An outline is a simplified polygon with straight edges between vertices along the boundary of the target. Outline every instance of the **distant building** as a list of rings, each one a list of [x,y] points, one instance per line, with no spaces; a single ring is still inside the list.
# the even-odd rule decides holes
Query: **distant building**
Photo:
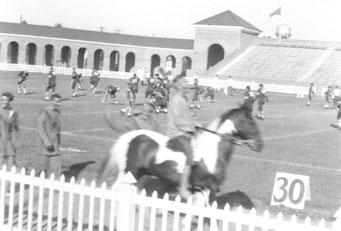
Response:
[[[167,69],[171,69],[176,73],[185,73],[191,71],[204,72],[219,62],[228,57],[244,50],[254,42],[261,31],[231,11],[226,11],[195,23],[195,39],[161,38],[102,32],[90,31],[66,28],[61,26],[45,26],[19,23],[0,22],[0,63],[24,63],[32,65],[45,65],[49,66],[55,64],[59,61],[61,65],[68,67],[87,68],[93,68],[114,71],[129,72],[133,67],[140,68],[147,67],[147,71],[153,74],[154,69],[159,66]]]

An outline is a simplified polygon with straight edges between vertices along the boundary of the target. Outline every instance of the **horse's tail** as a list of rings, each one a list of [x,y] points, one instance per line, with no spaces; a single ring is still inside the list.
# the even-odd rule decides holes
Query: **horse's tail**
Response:
[[[122,155],[127,155],[125,154],[127,153],[122,150],[122,143],[121,139],[117,139],[119,140],[111,147],[110,153],[104,161],[103,161],[98,173],[98,176],[97,181],[100,186],[103,182],[107,182],[108,185],[111,185],[116,182],[118,178],[124,174],[125,164],[126,163],[119,160],[122,160]]]
[[[111,184],[115,182],[118,174],[118,168],[119,168],[118,164],[115,160],[115,155],[112,148],[109,155],[108,155],[102,163],[98,172],[97,183],[99,186],[104,182],[108,182],[106,183]]]

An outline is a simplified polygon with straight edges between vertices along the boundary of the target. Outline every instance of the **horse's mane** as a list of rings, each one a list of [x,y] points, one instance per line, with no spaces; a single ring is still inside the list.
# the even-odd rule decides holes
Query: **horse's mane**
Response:
[[[234,117],[238,116],[242,114],[244,114],[246,118],[251,119],[252,119],[252,115],[251,110],[249,105],[245,104],[240,104],[238,108],[235,108],[228,111],[224,113],[220,116],[220,119],[219,124],[221,124],[228,119],[230,119]]]

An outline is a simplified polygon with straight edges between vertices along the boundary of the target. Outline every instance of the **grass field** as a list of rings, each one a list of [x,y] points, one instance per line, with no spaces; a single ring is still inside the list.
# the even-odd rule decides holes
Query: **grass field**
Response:
[[[297,213],[302,216],[309,215],[313,218],[331,218],[335,212],[341,205],[341,131],[329,126],[336,121],[336,110],[323,110],[323,98],[315,98],[311,107],[305,106],[306,99],[297,99],[295,95],[275,94],[269,93],[270,103],[264,107],[266,119],[258,122],[262,132],[265,144],[264,150],[259,154],[245,148],[237,147],[227,172],[227,180],[223,187],[225,191],[232,191],[238,189],[243,191],[253,199],[257,207],[261,209],[267,208],[273,211],[282,211],[286,213]],[[99,94],[91,95],[85,90],[80,91],[81,97],[71,97],[70,82],[70,76],[58,76],[57,85],[57,92],[67,99],[62,104],[62,146],[63,170],[66,175],[89,180],[93,179],[104,158],[108,155],[110,149],[118,135],[108,128],[104,119],[104,111],[109,108],[116,110],[126,106],[125,93],[126,85],[124,81],[116,80],[102,79],[99,84]],[[9,91],[15,93],[13,107],[19,111],[21,132],[20,130],[17,166],[40,169],[42,164],[37,161],[36,149],[37,139],[37,116],[39,111],[46,106],[47,102],[43,100],[47,79],[47,75],[31,73],[28,83],[28,95],[16,95],[16,72],[0,72],[0,92]],[[284,172],[310,176],[311,200],[306,202],[304,211],[286,209],[282,207],[270,207],[270,201],[276,172]],[[207,103],[203,105],[201,110],[195,110],[197,120],[202,123],[206,123],[227,110],[237,106],[242,100],[242,92],[238,92],[233,96],[226,96],[217,92],[215,103]],[[122,88],[118,96],[119,105],[100,104],[103,95],[104,86],[114,82]],[[165,127],[166,115],[160,114],[155,116],[160,125]],[[144,87],[138,95],[138,102],[143,102]],[[84,78],[83,87],[88,88],[88,79]]]

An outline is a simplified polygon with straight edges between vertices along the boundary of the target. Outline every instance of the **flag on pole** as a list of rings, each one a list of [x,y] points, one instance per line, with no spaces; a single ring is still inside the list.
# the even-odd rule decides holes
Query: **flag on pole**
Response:
[[[275,11],[270,14],[269,15],[270,18],[276,15],[281,15],[281,7],[279,7],[279,8],[275,10]]]

